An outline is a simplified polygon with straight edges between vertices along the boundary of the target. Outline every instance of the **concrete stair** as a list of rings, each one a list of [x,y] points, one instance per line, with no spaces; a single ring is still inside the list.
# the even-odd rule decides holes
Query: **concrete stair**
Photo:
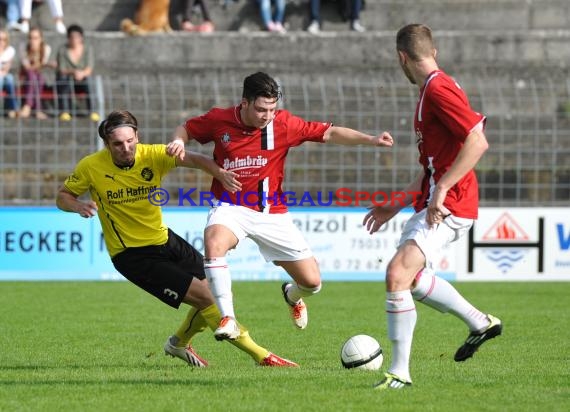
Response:
[[[367,0],[365,9],[361,15],[361,20],[367,28],[374,31],[383,30],[396,30],[403,25],[412,22],[423,22],[438,30],[514,30],[565,29],[570,26],[570,2],[563,0],[390,0]],[[139,0],[66,0],[64,4],[65,21],[69,24],[78,22],[88,30],[113,31],[118,30],[121,19],[134,16]],[[257,3],[253,0],[241,0],[235,3],[230,1],[230,7],[224,8],[221,0],[206,0],[218,31],[260,31],[261,23]],[[286,19],[289,29],[293,31],[304,30],[309,23],[308,0],[287,0]],[[348,31],[348,24],[342,20],[338,10],[338,2],[333,0],[321,0],[323,31]],[[34,20],[47,30],[52,28],[51,19],[47,5],[42,3],[35,7]],[[178,28],[181,0],[171,0],[171,21],[174,28]]]
[[[86,37],[95,47],[95,72],[104,75],[133,74],[202,73],[206,75],[213,72],[238,75],[262,69],[270,72],[319,74],[324,71],[350,76],[389,70],[400,76],[395,51],[395,33],[386,31],[358,34],[350,32],[326,32],[316,36],[303,32],[293,32],[283,36],[276,36],[266,32],[245,33],[233,32],[218,32],[211,34],[199,34],[179,32],[132,38],[119,32],[87,32]],[[558,71],[567,70],[570,63],[570,30],[544,31],[438,31],[434,33],[438,49],[438,60],[443,67],[464,72],[471,70],[490,72],[494,70],[537,71],[546,68]],[[64,41],[63,37],[48,32],[45,39],[55,51]],[[22,34],[13,33],[11,43],[17,45],[26,40]]]

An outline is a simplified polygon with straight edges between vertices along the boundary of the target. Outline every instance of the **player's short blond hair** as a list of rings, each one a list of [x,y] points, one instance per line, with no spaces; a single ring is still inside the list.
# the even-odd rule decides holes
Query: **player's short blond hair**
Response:
[[[400,29],[397,34],[397,50],[406,53],[415,62],[427,57],[432,57],[435,47],[432,36],[432,31],[428,26],[421,24],[409,24]]]

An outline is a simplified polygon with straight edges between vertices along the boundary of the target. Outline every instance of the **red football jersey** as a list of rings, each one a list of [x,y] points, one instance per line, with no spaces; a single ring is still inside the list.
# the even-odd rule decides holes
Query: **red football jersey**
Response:
[[[483,127],[485,122],[485,116],[472,110],[467,97],[465,93],[455,80],[442,71],[438,70],[430,74],[420,91],[420,95],[415,114],[414,124],[420,156],[419,160],[424,169],[425,174],[421,187],[422,194],[414,206],[416,213],[427,207],[437,183],[454,162],[468,135],[478,127]],[[476,219],[478,215],[478,183],[475,173],[472,169],[454,185],[448,192],[444,204],[455,216],[465,218]]]
[[[297,146],[307,141],[323,143],[324,132],[332,125],[330,123],[308,122],[284,110],[277,110],[274,119],[263,129],[248,127],[242,123],[240,115],[240,106],[225,109],[215,108],[204,115],[187,120],[184,126],[189,136],[203,144],[214,142],[214,161],[223,168],[237,173],[242,186],[241,192],[232,194],[226,191],[218,180],[213,179],[211,189],[217,200],[243,206],[266,213],[285,213],[287,209],[282,189],[285,161],[289,148]]]

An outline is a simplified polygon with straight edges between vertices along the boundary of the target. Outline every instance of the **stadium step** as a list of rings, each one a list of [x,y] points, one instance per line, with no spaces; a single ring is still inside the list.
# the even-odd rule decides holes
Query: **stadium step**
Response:
[[[440,30],[512,30],[565,29],[570,26],[570,3],[565,0],[549,0],[547,7],[540,1],[498,0],[459,1],[455,0],[365,0],[365,8],[360,15],[363,23],[369,30],[396,30],[399,26],[412,21],[422,21]],[[64,2],[63,6],[66,24],[79,23],[87,30],[118,31],[122,18],[133,18],[140,0],[74,0]],[[211,16],[217,30],[228,31],[260,31],[262,26],[259,10],[255,1],[230,2],[231,6],[224,9],[222,1],[207,1]],[[309,24],[308,0],[288,0],[286,8],[286,22],[290,30],[304,30]],[[342,21],[337,1],[321,0],[321,14],[324,31],[349,31],[348,23]],[[46,1],[35,7],[32,23],[37,24],[49,30],[53,30],[53,24]],[[179,5],[183,2],[171,0],[171,26],[178,28],[180,17]]]

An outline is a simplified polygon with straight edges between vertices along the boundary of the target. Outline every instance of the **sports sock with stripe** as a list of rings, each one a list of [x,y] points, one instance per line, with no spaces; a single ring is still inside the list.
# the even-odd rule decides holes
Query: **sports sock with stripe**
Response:
[[[287,290],[286,294],[287,296],[287,300],[293,304],[297,303],[301,298],[310,296],[318,293],[321,289],[321,284],[314,288],[309,288],[301,286],[296,283],[291,283],[291,286]]]
[[[487,316],[472,305],[447,281],[435,275],[428,270],[425,269],[416,275],[416,285],[412,290],[412,294],[415,299],[443,313],[449,312],[465,322],[471,331],[478,331],[483,330],[488,326],[490,322]]]
[[[410,291],[405,289],[405,291],[387,292],[386,307],[388,326],[388,335],[392,345],[392,362],[389,371],[400,378],[406,380],[411,381],[409,368],[409,364],[413,334],[417,318],[416,308]]]
[[[233,305],[232,282],[231,276],[226,259],[225,257],[204,258],[204,270],[211,290],[222,317],[229,316],[235,318],[234,307]]]

